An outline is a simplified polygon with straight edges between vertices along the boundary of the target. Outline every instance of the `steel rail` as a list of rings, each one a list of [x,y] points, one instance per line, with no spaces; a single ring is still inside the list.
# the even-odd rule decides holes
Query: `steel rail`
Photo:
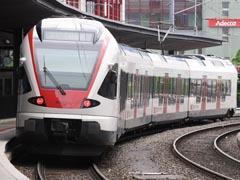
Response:
[[[90,170],[94,177],[98,180],[109,180],[99,169],[96,164],[93,163],[90,168]]]
[[[240,164],[240,160],[235,158],[222,150],[218,145],[220,141],[228,135],[234,134],[235,133],[240,132],[240,129],[239,128],[231,131],[229,131],[224,133],[219,135],[219,136],[215,138],[213,147],[214,149],[215,150],[221,155],[226,158],[238,164]]]
[[[46,178],[45,173],[45,169],[44,164],[40,161],[38,161],[35,171],[35,179],[38,180],[45,180]]]
[[[225,127],[229,127],[233,126],[240,125],[240,123],[232,123],[230,124],[224,125],[220,125],[213,127],[208,128],[204,128],[197,130],[196,130],[186,133],[174,140],[173,145],[173,150],[176,155],[183,160],[191,165],[196,167],[216,177],[229,180],[234,180],[233,178],[226,176],[225,175],[210,169],[195,162],[191,160],[185,156],[178,150],[177,146],[180,142],[183,139],[187,137],[191,136],[200,132],[203,132],[208,130],[217,129]]]

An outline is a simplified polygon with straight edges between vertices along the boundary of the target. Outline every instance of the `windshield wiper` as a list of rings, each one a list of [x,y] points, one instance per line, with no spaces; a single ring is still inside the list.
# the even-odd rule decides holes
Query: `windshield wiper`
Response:
[[[66,93],[62,87],[57,81],[50,71],[49,71],[45,65],[45,61],[44,60],[44,65],[43,70],[44,72],[49,78],[60,92],[62,95],[66,95]]]

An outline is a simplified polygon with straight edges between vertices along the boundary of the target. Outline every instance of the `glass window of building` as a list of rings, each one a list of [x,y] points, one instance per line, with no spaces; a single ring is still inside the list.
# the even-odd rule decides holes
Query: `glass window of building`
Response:
[[[0,69],[6,69],[13,68],[13,50],[11,49],[0,49]]]
[[[229,9],[229,1],[223,1],[222,4],[222,8],[225,9]]]
[[[157,26],[160,26],[160,29],[167,29],[173,24],[172,19],[173,14],[172,13],[173,6],[172,1],[168,0],[126,0],[126,21],[127,23],[140,25],[153,28],[157,28]],[[195,2],[187,0],[175,0],[175,5],[174,9],[176,14],[174,16],[176,29],[193,30],[194,26],[194,19],[195,9],[193,8],[188,9],[189,7],[193,7]],[[197,6],[197,21],[198,29],[201,30],[202,28],[202,6]],[[197,0],[197,4],[202,3],[202,0]]]
[[[223,9],[222,14],[223,16],[228,17],[229,16],[229,12],[228,9]]]
[[[229,1],[223,1],[222,4],[222,15],[226,17],[230,16],[229,15]]]
[[[226,41],[228,41],[229,37],[229,27],[223,27],[222,30],[222,39]]]

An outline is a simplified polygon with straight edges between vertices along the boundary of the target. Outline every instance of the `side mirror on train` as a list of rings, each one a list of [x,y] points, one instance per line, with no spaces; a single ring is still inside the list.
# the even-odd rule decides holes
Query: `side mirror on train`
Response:
[[[26,59],[26,57],[21,57],[20,60],[20,66],[21,66],[25,63]]]

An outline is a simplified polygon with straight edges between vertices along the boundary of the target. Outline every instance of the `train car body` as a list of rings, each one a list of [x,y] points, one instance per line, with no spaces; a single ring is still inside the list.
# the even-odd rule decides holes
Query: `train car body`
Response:
[[[92,20],[73,18],[54,18],[44,20],[30,30],[23,40],[21,51],[22,61],[20,67],[17,125],[17,135],[32,146],[32,150],[38,153],[61,154],[71,155],[75,154],[86,155],[98,155],[103,152],[106,147],[113,146],[125,132],[152,124],[170,123],[187,119],[209,117],[220,118],[232,113],[236,105],[236,88],[237,72],[229,61],[217,58],[198,55],[180,57],[168,56],[163,56],[156,53],[139,50],[123,45],[119,45],[111,34],[101,23]]]
[[[189,118],[216,118],[222,115],[226,114],[229,116],[233,115],[233,111],[236,107],[237,79],[237,73],[235,68],[229,60],[224,60],[220,58],[212,57],[201,55],[197,55],[195,60],[189,59],[187,58],[186,60],[189,65],[190,71],[190,81],[189,106]]]

